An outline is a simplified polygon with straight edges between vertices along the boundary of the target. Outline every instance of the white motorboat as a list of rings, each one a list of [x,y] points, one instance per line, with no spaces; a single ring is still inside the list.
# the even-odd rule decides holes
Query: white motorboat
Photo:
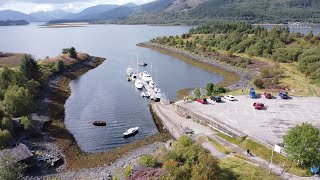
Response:
[[[161,89],[159,88],[154,88],[155,93],[159,94],[160,92],[161,94]]]
[[[139,127],[133,127],[135,128],[130,128],[125,132],[123,134],[124,136],[128,136],[136,134],[138,131]]]
[[[156,87],[156,84],[152,79],[149,83],[149,85],[152,89]]]
[[[127,75],[130,76],[133,74],[133,69],[129,66],[126,71]]]
[[[147,82],[152,81],[152,77],[150,75],[147,71],[145,71],[139,74],[142,79]]]
[[[142,89],[144,87],[141,81],[137,79],[136,81],[135,79],[135,87],[138,89]]]

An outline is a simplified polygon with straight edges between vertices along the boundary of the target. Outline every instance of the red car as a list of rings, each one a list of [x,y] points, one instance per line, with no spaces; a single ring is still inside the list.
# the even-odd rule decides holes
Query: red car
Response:
[[[202,104],[208,104],[207,100],[205,99],[199,99],[196,101]]]
[[[269,93],[265,92],[264,95],[266,99],[272,99],[272,95]]]
[[[263,109],[264,105],[263,103],[255,102],[253,105],[255,109],[259,110]]]

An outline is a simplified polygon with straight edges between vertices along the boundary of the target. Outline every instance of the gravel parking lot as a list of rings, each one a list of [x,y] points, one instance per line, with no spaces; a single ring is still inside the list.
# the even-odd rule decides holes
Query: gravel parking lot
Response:
[[[179,103],[186,107],[195,110],[218,119],[226,124],[262,141],[271,144],[282,143],[282,137],[289,129],[297,124],[305,122],[311,123],[320,129],[320,97],[291,97],[286,100],[275,97],[272,99],[267,99],[263,97],[256,99],[251,99],[248,94],[247,96],[236,96],[236,101],[229,101],[223,98],[223,103],[218,103],[208,100],[209,104],[204,105],[197,102]],[[255,102],[260,102],[265,104],[265,108],[262,110],[258,110],[254,109],[253,104]]]

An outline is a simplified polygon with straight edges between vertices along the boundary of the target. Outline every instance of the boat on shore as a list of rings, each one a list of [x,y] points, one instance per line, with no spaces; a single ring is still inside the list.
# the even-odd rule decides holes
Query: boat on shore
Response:
[[[104,121],[95,121],[94,120],[93,125],[98,126],[106,126],[106,122]]]
[[[136,81],[135,79],[135,87],[140,90],[144,87],[144,86],[141,81],[137,79]]]
[[[140,95],[142,97],[150,98],[151,94],[147,91],[145,92],[141,92]]]
[[[133,127],[135,128],[130,128],[126,131],[123,133],[124,137],[127,137],[136,135],[138,132],[139,127]]]

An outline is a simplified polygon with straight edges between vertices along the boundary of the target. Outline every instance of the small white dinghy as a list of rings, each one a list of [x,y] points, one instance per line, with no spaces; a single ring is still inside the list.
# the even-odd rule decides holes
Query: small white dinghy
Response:
[[[161,89],[159,88],[154,88],[155,93],[158,93],[156,94],[161,93]]]
[[[142,97],[146,97],[146,96],[145,92],[141,92],[140,95]]]
[[[156,84],[152,79],[149,83],[149,85],[152,89],[156,87]]]
[[[138,131],[139,127],[133,127],[135,128],[130,128],[125,132],[123,134],[124,136],[128,136],[135,135],[137,132],[138,134]]]

